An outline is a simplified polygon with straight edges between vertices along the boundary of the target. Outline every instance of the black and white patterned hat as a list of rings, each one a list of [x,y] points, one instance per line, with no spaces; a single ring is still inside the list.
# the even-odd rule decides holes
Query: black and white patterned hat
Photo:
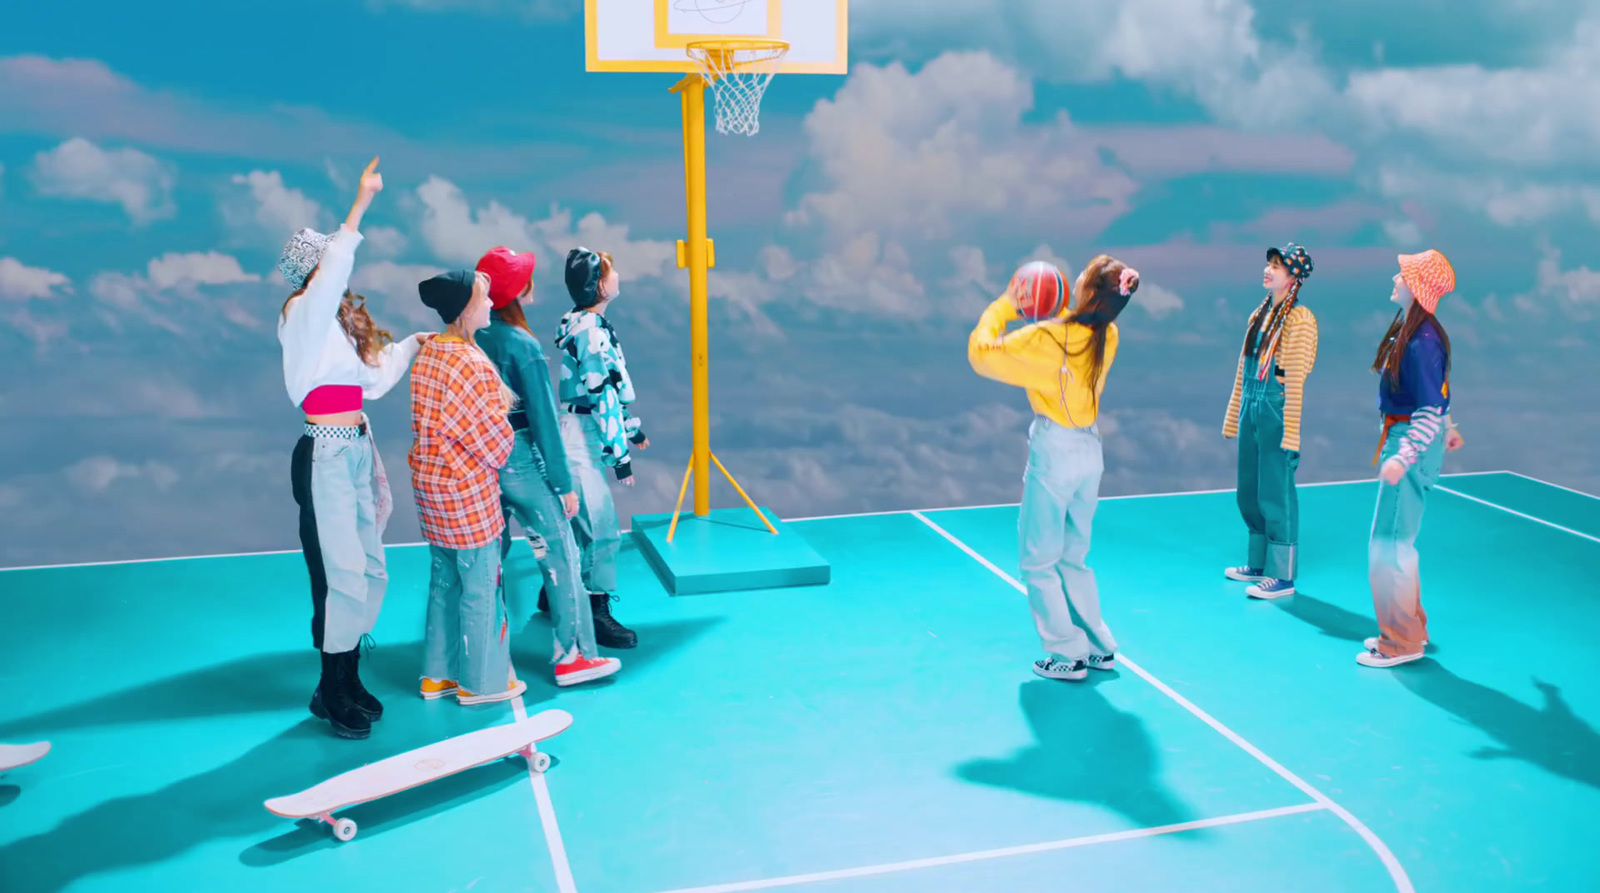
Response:
[[[283,249],[277,268],[279,272],[294,290],[298,290],[303,287],[307,278],[320,261],[331,237],[305,227],[294,234]]]

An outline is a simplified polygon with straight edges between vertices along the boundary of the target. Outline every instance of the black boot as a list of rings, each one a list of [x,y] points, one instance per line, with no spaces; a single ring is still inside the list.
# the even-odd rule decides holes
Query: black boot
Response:
[[[605,593],[590,593],[596,640],[598,645],[609,648],[626,649],[635,647],[637,643],[636,634],[618,622],[611,614],[610,603],[616,597]]]
[[[354,670],[349,653],[337,654],[321,652],[322,674],[310,704],[310,712],[318,718],[329,721],[336,735],[344,738],[363,739],[370,735],[371,722],[352,700],[347,685],[347,680]]]
[[[383,705],[363,685],[359,677],[359,665],[361,650],[359,646],[344,656],[348,664],[348,675],[346,679],[346,689],[354,706],[372,721],[380,720],[383,712]]]

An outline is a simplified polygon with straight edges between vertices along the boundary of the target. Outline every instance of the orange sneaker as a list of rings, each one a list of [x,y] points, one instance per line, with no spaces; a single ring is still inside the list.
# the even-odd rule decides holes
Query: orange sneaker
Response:
[[[509,700],[523,694],[526,690],[526,684],[519,680],[513,679],[504,692],[477,695],[463,688],[459,688],[457,694],[458,702],[463,705],[487,703]]]
[[[454,694],[458,691],[458,683],[453,680],[434,680],[423,676],[420,691],[422,698],[429,700],[439,699]]]

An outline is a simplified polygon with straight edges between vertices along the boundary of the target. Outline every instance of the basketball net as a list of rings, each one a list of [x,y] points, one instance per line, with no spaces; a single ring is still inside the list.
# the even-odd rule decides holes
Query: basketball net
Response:
[[[711,86],[715,104],[715,125],[718,133],[752,135],[758,132],[760,103],[768,84],[777,71],[778,61],[786,55],[790,45],[785,41],[749,39],[720,39],[687,44],[687,53],[696,64],[702,77]]]

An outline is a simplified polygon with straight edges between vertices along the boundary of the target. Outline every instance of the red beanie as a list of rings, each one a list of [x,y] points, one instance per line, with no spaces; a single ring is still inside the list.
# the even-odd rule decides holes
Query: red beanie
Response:
[[[519,253],[502,246],[490,250],[478,262],[475,270],[487,274],[491,281],[489,294],[493,308],[498,309],[512,303],[530,282],[535,266],[535,256],[530,252]]]

